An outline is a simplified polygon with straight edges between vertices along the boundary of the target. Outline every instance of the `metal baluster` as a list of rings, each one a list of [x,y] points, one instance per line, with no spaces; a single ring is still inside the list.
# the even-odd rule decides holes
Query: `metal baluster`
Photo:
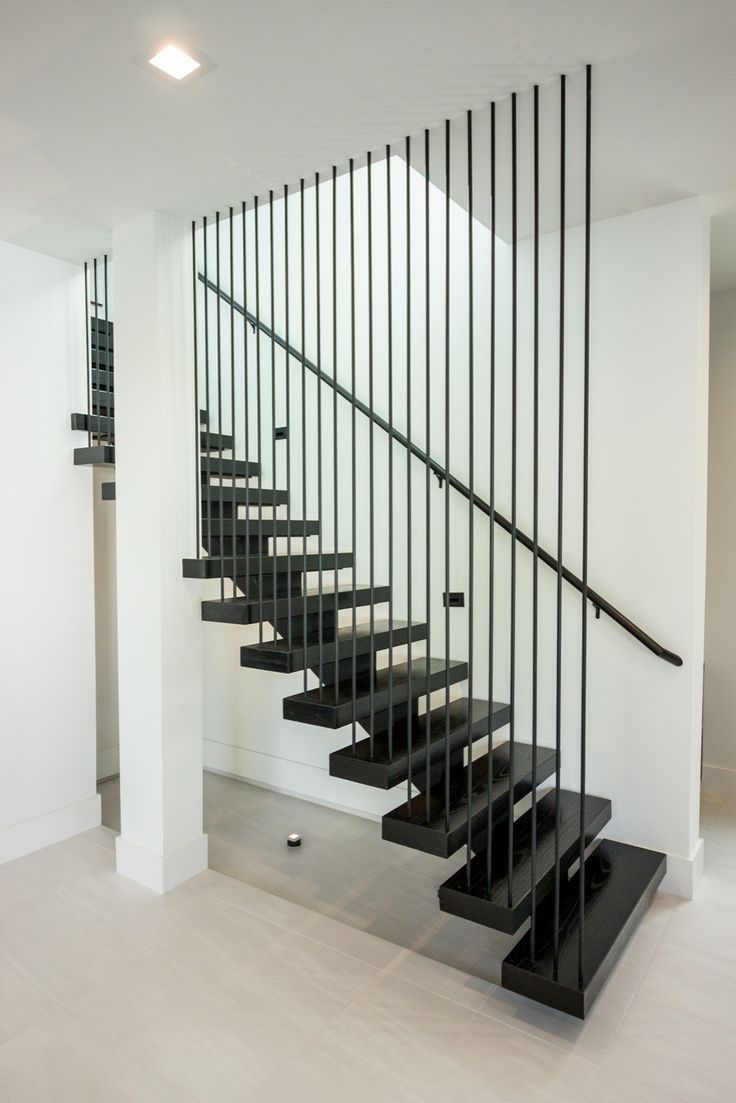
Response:
[[[566,134],[566,92],[565,75],[560,77],[560,242],[559,265],[559,326],[558,407],[557,568],[556,605],[556,699],[555,732],[556,762],[554,855],[555,871],[553,937],[553,975],[557,980],[559,963],[560,907],[561,884],[560,855],[560,793],[561,737],[562,663],[562,587],[564,456],[565,313],[565,182]]]
[[[275,504],[275,498],[277,483],[276,424],[276,342],[271,338],[271,402],[272,474],[272,516],[275,530],[277,510]],[[269,190],[269,279],[270,301],[270,322],[272,335],[276,333],[275,316],[274,236],[273,203],[273,190]],[[278,637],[276,612],[278,599],[277,584],[278,577],[277,566],[278,542],[274,531],[272,543],[272,567],[273,577],[272,582],[273,604],[273,639],[275,643]]]
[[[97,394],[96,407],[96,434],[99,445],[100,438],[100,346],[98,322],[99,314],[98,289],[97,262],[96,257],[93,262],[94,306],[96,351],[97,375],[97,383],[96,390]],[[108,407],[108,418],[111,413]]]
[[[317,482],[318,504],[318,615],[319,637],[319,659],[318,664],[320,701],[323,701],[323,675],[324,653],[323,626],[323,478],[322,465],[322,389],[321,380],[317,378]],[[317,366],[321,372],[322,360],[321,313],[321,263],[320,240],[320,173],[315,174],[315,239],[316,261],[316,320]]]
[[[103,281],[105,305],[105,352],[104,357],[107,380],[107,386],[108,400],[114,403],[113,380],[111,369],[110,338],[108,300],[108,277],[107,273],[108,259],[107,254],[103,254]],[[114,418],[114,407],[108,407],[108,428],[105,436],[108,444],[110,440],[110,427]],[[100,359],[100,339],[98,334],[97,338],[98,344],[98,362]]]
[[[469,708],[473,699],[474,619],[474,447],[474,334],[473,201],[472,111],[468,110],[467,115],[468,258],[468,375],[469,431],[468,449],[469,455],[468,542],[468,690]],[[467,732],[467,828],[466,851],[466,881],[469,887],[471,878],[472,838],[473,746],[473,728],[469,717]]]
[[[536,957],[536,913],[537,887],[536,883],[537,833],[537,783],[538,707],[538,612],[539,602],[538,571],[539,561],[538,548],[539,526],[539,88],[535,84],[533,94],[533,334],[533,545],[532,616],[532,778],[531,809],[531,852],[530,857],[531,899],[530,948],[532,960]]]
[[[509,736],[508,824],[508,905],[513,908],[514,808],[516,659],[516,608],[517,544],[516,537],[517,515],[517,355],[518,216],[517,177],[517,98],[514,92],[511,97],[511,148],[512,230],[511,377],[511,511],[510,616],[510,711]]]
[[[231,397],[232,473],[231,483],[233,491],[232,515],[235,528],[238,516],[236,464],[235,393],[235,361],[234,320],[235,316],[234,305],[234,260],[233,237],[233,206],[229,210],[230,296],[230,318],[231,372]],[[232,595],[234,600],[237,596],[237,546],[235,532],[233,538],[233,555],[232,559],[233,579]],[[246,500],[245,513],[248,511],[246,488]]]
[[[373,594],[375,583],[375,529],[374,506],[374,424],[372,418],[369,422],[369,567],[371,596],[370,613],[370,653],[371,657],[369,741],[372,755],[373,748],[375,717],[375,681],[376,663],[375,640],[375,606]],[[373,332],[373,231],[372,208],[372,156],[369,150],[367,154],[367,229],[368,233],[367,252],[368,280],[368,376],[369,408],[373,413],[374,405],[374,355]]]
[[[88,262],[84,262],[84,283],[85,317],[86,361],[87,387],[87,425],[88,447],[91,447],[92,435],[91,388],[92,390],[90,335],[89,293]]]
[[[425,308],[425,435],[426,439],[425,492],[425,524],[426,528],[425,567],[425,616],[427,627],[427,638],[425,648],[426,671],[425,682],[425,821],[430,821],[430,799],[431,749],[430,734],[431,692],[430,663],[431,649],[431,480],[432,471],[430,457],[431,433],[431,374],[430,299],[430,130],[425,129]]]
[[[388,451],[388,564],[389,610],[388,687],[388,725],[387,729],[389,762],[393,755],[393,721],[394,705],[393,698],[394,634],[393,629],[394,615],[393,513],[393,317],[392,219],[391,174],[391,146],[387,144],[386,149],[387,229],[387,332],[388,346],[387,353],[388,417],[389,432]]]
[[[450,121],[446,119],[445,124],[445,348],[445,454],[444,458],[445,474],[445,506],[444,531],[445,593],[444,599],[445,613],[445,759],[444,786],[445,831],[449,831],[450,793],[450,612],[449,602],[450,582],[450,483],[449,479],[450,435],[450,282],[451,273],[450,254],[450,195],[451,173],[451,132]]]
[[[589,406],[590,384],[590,260],[591,238],[591,110],[592,87],[591,65],[586,67],[585,165],[585,241],[584,280],[584,415],[583,446],[583,487],[581,637],[581,721],[580,744],[580,784],[579,907],[579,949],[578,972],[580,989],[584,984],[584,970],[585,862],[586,739],[587,717],[587,624],[588,578],[589,468]]]
[[[201,521],[200,517],[201,503],[201,471],[202,467],[200,435],[201,431],[199,408],[198,349],[197,304],[197,269],[196,246],[196,223],[193,219],[191,226],[192,230],[192,279],[193,335],[194,400],[195,438],[195,553],[198,560],[201,556]],[[208,293],[205,286],[204,295]]]
[[[412,600],[412,456],[410,448],[406,448],[407,521],[407,622],[409,626],[409,636],[407,650],[407,798],[408,813],[411,817],[412,810],[412,734],[413,709],[412,686],[412,645],[411,634]],[[406,182],[406,412],[406,439],[411,442],[411,145],[408,135],[405,140]]]
[[[336,556],[339,548],[338,457],[338,436],[337,341],[337,168],[333,165],[332,172],[332,334],[333,376],[334,381],[332,418],[333,424],[333,514],[334,544]],[[335,655],[334,678],[334,696],[335,708],[338,703],[339,671],[339,595],[338,590],[339,578],[338,561],[336,557],[333,572],[334,582]]]
[[[205,432],[207,476],[206,483],[210,488],[211,468],[210,434],[211,430],[210,405],[210,361],[209,338],[209,309],[208,305],[209,293],[207,216],[203,220],[203,242],[205,289],[204,298],[204,342],[205,364],[206,414]],[[212,525],[211,490],[207,500],[207,528],[208,556],[212,555]],[[220,559],[225,556],[225,534],[221,527],[219,545]]]
[[[305,253],[304,178],[300,182],[300,311],[301,359],[301,426],[302,448],[302,508],[303,520],[306,525],[307,504],[306,424],[306,347],[305,324]],[[308,681],[307,654],[307,586],[306,582],[307,552],[307,537],[303,533],[302,540],[302,624],[303,646],[303,691],[306,698]]]
[[[220,270],[220,214],[216,212],[216,294],[217,310],[216,331],[218,430],[220,435],[219,448],[219,519],[221,533],[224,537],[225,527],[223,489],[223,433],[222,400],[221,324],[221,293]],[[224,558],[221,554],[220,561],[220,599],[224,602]],[[235,550],[236,534],[236,521],[233,517],[232,527],[233,555]],[[210,491],[209,504],[209,509],[212,509],[212,495]]]
[[[290,376],[290,312],[289,289],[289,247],[288,206],[289,200],[288,185],[284,185],[284,283],[285,305],[285,381],[287,437],[286,435],[287,503],[286,519],[287,523],[287,574],[288,578],[287,593],[287,628],[288,650],[292,650],[293,635],[292,622],[292,594],[291,511],[291,399]]]
[[[249,489],[248,466],[250,460],[249,437],[249,365],[248,344],[247,299],[247,213],[245,200],[242,204],[243,281],[243,299],[244,319],[243,323],[244,345],[244,402],[245,482]],[[245,518],[245,544],[246,578],[244,592],[246,602],[250,601],[251,591],[250,554],[250,511],[246,509]],[[235,567],[235,556],[236,548],[234,543],[233,548],[233,563]]]
[[[351,494],[352,545],[354,550],[352,570],[352,701],[352,746],[356,744],[357,657],[356,649],[356,592],[357,588],[356,569],[357,531],[356,514],[357,478],[356,453],[356,410],[355,406],[356,388],[355,298],[355,249],[354,226],[354,162],[351,157],[349,165],[350,203],[349,209],[350,223],[350,299],[351,333]]]
[[[486,871],[486,891],[490,899],[493,868],[492,858],[493,842],[493,734],[495,641],[494,636],[495,612],[495,419],[496,407],[496,175],[496,104],[490,103],[490,128],[491,256],[490,311],[489,420],[489,600],[488,663],[488,773],[487,777],[488,793],[487,816]]]
[[[262,496],[263,478],[262,455],[262,398],[261,375],[261,325],[260,302],[260,265],[258,196],[254,196],[255,275],[256,315],[257,324],[256,339],[256,380],[257,402],[257,447],[259,476],[258,477],[258,588],[259,622],[259,643],[263,644],[263,560],[264,556],[263,525],[263,507]]]

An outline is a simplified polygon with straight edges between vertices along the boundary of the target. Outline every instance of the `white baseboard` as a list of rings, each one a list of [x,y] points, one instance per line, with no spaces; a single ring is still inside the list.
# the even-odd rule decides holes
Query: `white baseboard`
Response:
[[[208,868],[208,839],[206,834],[202,834],[180,847],[164,855],[152,851],[121,836],[116,837],[116,868],[118,873],[162,894],[202,872]]]
[[[699,838],[689,857],[671,854],[667,854],[667,871],[664,879],[660,887],[662,891],[668,892],[686,899],[691,899],[695,896],[703,874],[704,862],[704,840]]]
[[[704,763],[702,775],[701,788],[703,792],[716,795],[736,796],[736,770]]]
[[[112,777],[119,774],[120,770],[119,765],[119,747],[106,748],[97,752],[97,779],[98,781]]]
[[[10,826],[0,828],[0,865],[71,837],[100,825],[101,821],[101,807],[100,796],[95,795]]]

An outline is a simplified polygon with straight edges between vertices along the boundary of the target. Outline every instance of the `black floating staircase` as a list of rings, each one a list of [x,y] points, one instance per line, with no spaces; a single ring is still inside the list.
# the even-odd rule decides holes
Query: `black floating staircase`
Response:
[[[353,566],[353,552],[293,550],[293,540],[304,541],[320,532],[317,521],[276,517],[287,493],[246,481],[258,478],[258,465],[224,456],[233,439],[205,431],[202,435],[201,540],[208,557],[183,560],[184,577],[221,580],[220,598],[202,601],[203,620],[244,625],[261,624],[260,641],[241,646],[241,665],[252,669],[288,673],[312,671],[319,684],[284,698],[283,717],[317,727],[362,729],[368,734],[329,755],[330,775],[385,790],[410,780],[412,796],[382,818],[384,840],[447,858],[471,842],[472,859],[439,887],[439,903],[444,911],[507,933],[527,929],[502,966],[502,986],[582,1018],[664,875],[665,856],[622,844],[594,839],[611,817],[611,801],[587,794],[581,816],[581,794],[557,787],[556,751],[538,745],[535,764],[531,744],[518,740],[498,742],[512,715],[508,704],[445,695],[469,675],[466,662],[403,654],[406,644],[428,640],[428,625],[388,619],[375,608],[390,602],[389,586],[336,582],[337,571]],[[582,823],[586,837],[584,977],[579,977],[579,842]],[[361,607],[371,619],[340,624],[340,613]],[[528,923],[534,904],[536,949],[532,956]],[[552,945],[556,901],[560,918],[558,947]],[[468,748],[483,739],[479,754],[468,761]],[[273,538],[286,538],[288,551],[273,547]],[[264,639],[263,625],[272,625],[271,639]],[[435,707],[428,693],[442,698]]]

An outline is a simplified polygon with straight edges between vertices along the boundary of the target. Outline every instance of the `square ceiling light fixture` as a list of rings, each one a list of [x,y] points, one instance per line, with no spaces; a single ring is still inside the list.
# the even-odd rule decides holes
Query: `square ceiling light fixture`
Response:
[[[201,68],[201,62],[173,42],[169,42],[164,45],[149,59],[149,63],[177,81],[181,80]]]

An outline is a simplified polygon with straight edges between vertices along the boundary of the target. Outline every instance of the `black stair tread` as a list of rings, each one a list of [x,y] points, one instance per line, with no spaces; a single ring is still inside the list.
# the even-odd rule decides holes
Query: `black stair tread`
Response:
[[[116,482],[101,483],[101,498],[105,501],[112,501],[116,500]]]
[[[74,449],[74,465],[114,465],[114,447],[110,445],[92,445],[94,446]]]
[[[417,797],[384,815],[382,821],[382,838],[442,857],[448,857],[464,845],[467,839],[467,777],[468,765],[453,772],[450,789],[449,825],[446,821],[444,781],[434,784],[429,790],[429,818],[427,818],[427,793]],[[505,816],[508,809],[510,761],[510,743],[505,743],[493,749],[492,762],[493,776],[491,798],[493,819]],[[472,762],[472,786],[471,817],[474,835],[486,828],[488,814],[488,755],[484,754]],[[532,788],[532,747],[528,744],[514,741],[514,803],[524,797]],[[537,782],[540,783],[554,772],[556,757],[553,749],[539,747],[537,751]]]
[[[304,642],[292,638],[291,648],[286,638],[241,647],[241,666],[289,673],[317,666],[320,660],[320,647],[318,635],[312,634],[306,640],[306,662]],[[322,663],[334,663],[337,654],[338,660],[351,659],[353,652],[353,637],[352,624],[338,628],[338,641],[336,650],[334,629],[323,632]],[[411,639],[416,642],[427,638],[427,625],[419,622],[409,625],[404,621],[393,621],[393,638],[395,647],[405,645]],[[371,622],[361,622],[355,626],[355,655],[364,655],[371,653]],[[373,627],[372,651],[385,650],[389,645],[391,622],[387,620],[375,620]]]
[[[183,577],[204,579],[221,577],[221,573],[230,578],[235,570],[238,578],[258,577],[261,573],[265,576],[272,576],[274,572],[298,574],[303,572],[310,573],[318,571],[321,563],[323,571],[332,571],[351,567],[353,562],[353,554],[348,552],[335,553],[331,552],[323,552],[321,557],[316,553],[309,553],[305,556],[296,552],[291,555],[263,555],[253,552],[236,556],[234,561],[232,556],[226,556],[222,568],[220,556],[213,556],[183,560]]]
[[[508,897],[508,821],[493,826],[491,891],[488,895],[486,884],[487,853],[484,849],[471,860],[470,883],[468,887],[465,867],[450,877],[439,889],[440,909],[509,933],[515,932],[531,912],[531,867],[532,813],[530,809],[514,822],[514,868],[512,882],[512,904]],[[537,802],[536,884],[538,901],[553,887],[555,868],[555,792],[551,791]],[[560,822],[559,851],[561,869],[566,870],[578,854],[580,819],[580,793],[562,789],[560,793]],[[585,806],[586,833],[592,839],[611,818],[611,801],[587,794]]]
[[[267,488],[233,486],[229,484],[220,484],[204,483],[201,490],[202,500],[216,505],[221,499],[225,503],[238,502],[236,503],[252,506],[269,506],[286,504],[288,500],[288,492],[284,490]]]
[[[114,408],[114,393],[106,390],[100,390],[93,388],[90,393],[90,399],[93,410],[95,407],[111,409]]]
[[[233,443],[233,439],[232,435],[218,433],[206,430],[200,430],[200,445],[202,450],[207,452],[231,450]]]
[[[111,320],[107,319],[103,316],[95,315],[90,316],[90,327],[92,331],[96,330],[103,333],[112,333],[114,329],[114,324]]]
[[[549,897],[537,911],[535,960],[531,959],[530,935],[526,934],[504,960],[502,967],[502,987],[579,1018],[584,1018],[638,922],[646,911],[666,871],[666,856],[661,853],[609,840],[603,840],[585,862],[585,889],[583,979],[581,987],[578,974],[579,946],[579,876],[574,874],[561,891],[558,972],[555,978],[553,952],[553,900]]]
[[[208,600],[202,602],[202,620],[226,623],[250,624],[274,617],[288,616],[289,600],[286,595],[278,595],[275,603],[272,594],[264,584],[262,603],[259,599],[239,597],[222,600]],[[334,585],[324,585],[321,592],[323,612],[327,613],[334,609],[336,599],[341,609],[388,601],[390,592],[387,586],[370,588],[362,585],[355,587],[348,583],[338,585],[336,592]],[[308,613],[318,612],[320,603],[320,591],[316,588],[309,588],[305,591],[291,594],[291,613],[296,619],[303,615],[305,604]]]
[[[421,656],[412,659],[411,664],[404,662],[375,671],[373,679],[373,715],[384,712],[389,706],[389,695],[395,706],[425,695],[428,677],[430,690],[436,690],[467,678],[467,664],[462,661]],[[353,705],[353,679],[349,678],[334,684],[284,698],[284,718],[336,729],[351,722],[354,713],[356,720],[369,716],[371,711],[371,674],[359,672],[356,677],[356,697]]]
[[[206,454],[201,457],[201,469],[203,477],[219,478],[221,471],[224,478],[248,478],[258,476],[260,468],[257,462],[241,460],[234,460],[228,457],[219,458],[219,455],[215,457]],[[212,486],[216,484],[208,484]]]
[[[94,387],[101,388],[107,390],[113,390],[115,385],[114,378],[114,374],[112,370],[104,369],[100,369],[93,367],[91,370],[91,380]]]
[[[388,732],[377,732],[374,737],[372,754],[369,737],[330,754],[330,775],[379,788],[388,789],[407,779],[409,767],[408,740],[408,725],[403,721],[393,725],[390,754]],[[486,700],[462,698],[450,701],[446,715],[445,703],[412,719],[411,729],[412,743],[411,762],[412,772],[420,771],[426,767],[426,752],[427,722],[429,722],[430,754],[430,766],[444,759],[447,724],[449,719],[449,743],[451,751],[467,745],[469,712],[473,741],[488,735],[490,708]],[[508,723],[510,716],[509,704],[494,702],[492,711],[494,731]]]
[[[109,435],[114,433],[114,418],[103,415],[89,415],[85,413],[72,413],[71,418],[71,428],[75,431],[88,431],[88,426],[95,435]]]
[[[274,536],[304,536],[317,535],[320,527],[319,520],[278,519],[253,517],[235,520],[228,518],[223,519],[219,518],[206,518],[203,522],[203,536],[219,537],[221,533],[228,537],[235,531],[235,535],[266,538]]]

